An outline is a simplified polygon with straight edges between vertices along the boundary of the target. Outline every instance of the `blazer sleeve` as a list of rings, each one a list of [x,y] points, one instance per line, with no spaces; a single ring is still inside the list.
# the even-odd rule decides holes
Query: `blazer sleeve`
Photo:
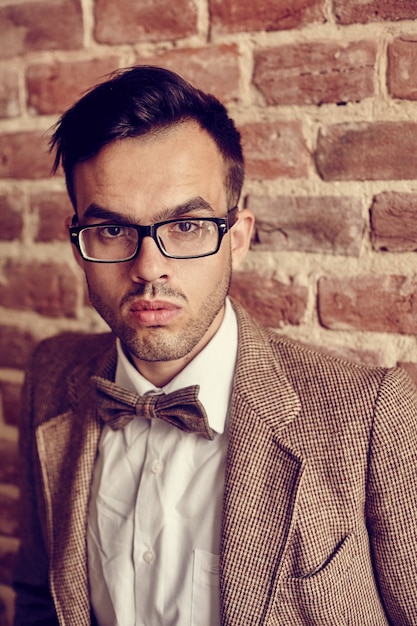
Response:
[[[14,578],[14,588],[16,595],[14,626],[58,626],[58,621],[49,587],[48,576],[49,562],[46,546],[46,534],[42,507],[43,501],[41,493],[40,468],[35,445],[35,428],[33,410],[33,378],[32,373],[36,367],[36,356],[34,355],[31,366],[27,371],[22,396],[22,405],[19,429],[20,477],[20,546],[17,557]]]
[[[417,392],[412,382],[402,370],[393,369],[388,371],[380,388],[376,403],[369,452],[366,510],[374,568],[383,603],[391,624],[397,626],[417,626]]]

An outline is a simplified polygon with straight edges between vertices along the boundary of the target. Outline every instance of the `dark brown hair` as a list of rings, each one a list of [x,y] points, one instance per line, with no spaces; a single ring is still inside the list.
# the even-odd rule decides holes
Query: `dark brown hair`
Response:
[[[51,150],[55,151],[54,174],[61,162],[64,170],[68,193],[76,210],[73,183],[73,172],[75,165],[96,155],[100,149],[114,140],[135,137],[157,132],[170,126],[189,120],[194,120],[209,134],[216,144],[225,162],[225,187],[230,208],[237,205],[244,179],[244,165],[239,133],[223,105],[214,97],[195,88],[175,73],[163,68],[151,66],[137,66],[117,71],[106,81],[95,87],[64,113],[56,125],[51,142]]]

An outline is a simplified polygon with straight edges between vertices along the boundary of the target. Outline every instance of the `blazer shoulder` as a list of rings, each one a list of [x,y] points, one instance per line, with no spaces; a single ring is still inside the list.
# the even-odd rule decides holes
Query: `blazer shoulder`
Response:
[[[33,352],[26,371],[26,377],[38,384],[40,380],[46,385],[52,385],[56,382],[60,384],[75,373],[82,379],[92,373],[96,373],[100,369],[103,362],[116,363],[116,351],[115,338],[112,333],[100,333],[94,334],[67,332],[41,341]]]
[[[397,366],[390,367],[360,363],[333,355],[301,343],[270,330],[265,330],[275,358],[295,389],[302,394],[309,394],[329,398],[333,393],[333,398],[341,398],[344,402],[349,398],[353,403],[367,400],[373,404],[389,399],[397,403],[401,400],[410,402],[415,413],[417,406],[417,388],[414,382],[405,370]]]
[[[89,392],[89,381],[92,374],[100,373],[105,368],[104,372],[111,376],[116,364],[116,354],[115,337],[110,333],[92,334],[74,333],[70,332],[46,339],[39,343],[33,354],[26,370],[23,398],[26,411],[30,411],[31,407],[35,407],[36,417],[35,422],[39,423],[52,416],[62,413],[82,397]]]
[[[79,365],[98,359],[105,353],[115,347],[115,337],[111,332],[92,334],[77,332],[67,332],[42,340],[37,346],[32,356],[32,362],[36,362],[37,366],[41,363],[49,362],[55,367],[63,366]]]
[[[364,364],[332,355],[325,351],[300,342],[269,328],[262,327],[242,306],[233,302],[239,323],[241,348],[240,355],[245,367],[245,376],[256,381],[260,363],[266,364],[269,370],[278,368],[296,388],[302,387],[306,391],[311,384],[317,393],[326,390],[330,391],[334,384],[336,388],[341,384],[345,386],[351,384],[355,386],[362,384],[368,385],[373,382],[372,387],[377,387],[386,374],[389,368]]]
[[[281,365],[286,369],[301,368],[314,369],[318,376],[322,372],[327,376],[331,374],[335,375],[339,374],[355,378],[374,378],[381,381],[390,369],[396,369],[380,365],[363,363],[332,354],[324,349],[322,349],[302,343],[296,340],[282,335],[273,330],[265,329],[267,339],[275,356],[279,360]]]

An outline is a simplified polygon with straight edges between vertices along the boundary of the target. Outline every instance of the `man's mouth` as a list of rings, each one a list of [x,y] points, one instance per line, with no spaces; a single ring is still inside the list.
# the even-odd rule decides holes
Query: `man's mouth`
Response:
[[[180,307],[172,302],[159,300],[152,300],[134,299],[129,306],[129,312],[132,317],[142,325],[147,326],[158,326],[165,325],[172,321],[180,313]]]

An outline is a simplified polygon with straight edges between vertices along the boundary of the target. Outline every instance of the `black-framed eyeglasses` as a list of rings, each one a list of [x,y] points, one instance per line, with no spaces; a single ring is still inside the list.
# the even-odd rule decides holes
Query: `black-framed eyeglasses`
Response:
[[[189,217],[164,221],[145,226],[127,223],[107,223],[84,226],[75,226],[76,216],[74,216],[72,224],[69,230],[71,242],[75,245],[84,260],[99,263],[115,263],[129,261],[138,255],[143,238],[149,236],[154,240],[162,254],[166,257],[176,259],[193,259],[217,254],[224,236],[236,222],[237,207],[233,207],[223,218],[195,218]]]

